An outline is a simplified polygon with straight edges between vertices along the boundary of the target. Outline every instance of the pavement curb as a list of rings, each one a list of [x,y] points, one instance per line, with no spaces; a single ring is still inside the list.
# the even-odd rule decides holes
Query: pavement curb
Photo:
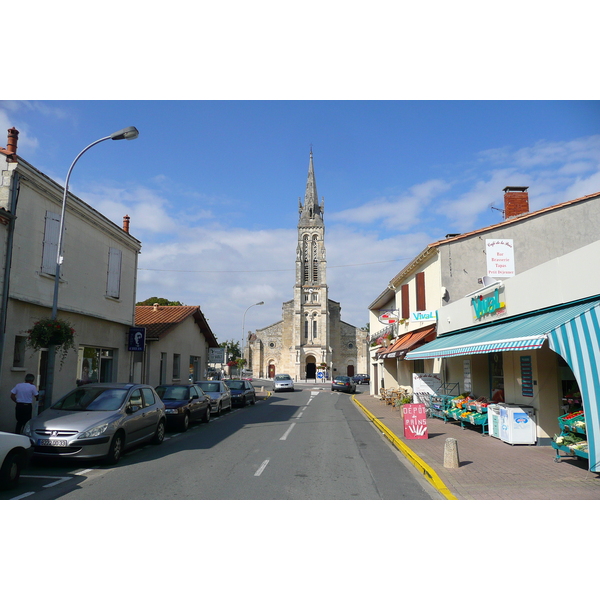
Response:
[[[379,429],[382,431],[385,436],[392,444],[396,448],[405,455],[408,460],[424,475],[426,480],[446,499],[451,500],[457,500],[434,470],[417,455],[405,444],[388,428],[359,402],[353,394],[352,399],[365,414],[370,421]]]

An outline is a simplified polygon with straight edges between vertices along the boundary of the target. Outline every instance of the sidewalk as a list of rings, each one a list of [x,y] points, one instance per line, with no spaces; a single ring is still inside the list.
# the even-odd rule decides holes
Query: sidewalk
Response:
[[[428,419],[428,439],[408,440],[404,438],[401,411],[382,402],[376,397],[358,393],[354,398],[393,433],[435,472],[452,494],[459,500],[600,500],[600,474],[589,472],[587,461],[562,455],[559,463],[554,461],[556,451],[550,446],[509,445],[496,438],[481,434],[481,428],[463,428],[458,424],[435,418]],[[443,463],[445,442],[447,438],[457,439],[460,466],[454,469],[444,468]]]

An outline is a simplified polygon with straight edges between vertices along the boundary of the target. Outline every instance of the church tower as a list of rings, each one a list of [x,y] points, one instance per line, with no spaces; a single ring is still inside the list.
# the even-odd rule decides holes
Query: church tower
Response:
[[[314,378],[317,367],[323,363],[330,364],[331,354],[328,302],[328,289],[326,277],[326,255],[324,238],[325,230],[323,215],[324,211],[324,200],[319,204],[313,161],[313,155],[311,150],[309,160],[309,167],[304,202],[299,201],[298,242],[296,258],[296,280],[294,290],[294,329],[293,334],[299,371],[308,378]]]

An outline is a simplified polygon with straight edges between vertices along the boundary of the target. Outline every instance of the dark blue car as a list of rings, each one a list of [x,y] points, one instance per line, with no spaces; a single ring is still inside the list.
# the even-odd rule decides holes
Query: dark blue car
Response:
[[[174,384],[172,385],[159,385],[155,389],[165,406],[165,410],[167,421],[167,425],[171,425],[176,427],[182,431],[186,431],[192,421],[202,421],[206,423],[210,421],[211,410],[209,397],[202,389],[194,384]]]

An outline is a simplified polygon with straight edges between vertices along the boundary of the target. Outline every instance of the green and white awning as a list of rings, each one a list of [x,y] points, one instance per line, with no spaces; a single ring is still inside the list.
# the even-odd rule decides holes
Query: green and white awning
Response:
[[[458,332],[440,336],[435,340],[405,355],[407,360],[425,359],[506,351],[519,351],[539,349],[548,338],[548,334],[555,329],[593,307],[600,304],[600,300],[596,299],[585,303],[537,313],[508,321],[497,321],[489,325],[474,327]]]

